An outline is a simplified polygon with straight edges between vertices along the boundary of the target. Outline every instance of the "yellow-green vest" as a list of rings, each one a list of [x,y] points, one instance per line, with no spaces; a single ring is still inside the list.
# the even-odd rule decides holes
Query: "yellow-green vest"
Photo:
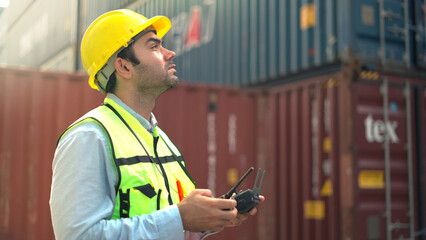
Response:
[[[137,215],[148,214],[170,205],[179,203],[191,191],[195,188],[195,184],[186,169],[182,155],[161,129],[158,126],[153,129],[154,134],[150,134],[132,115],[112,100],[106,97],[103,105],[89,112],[78,120],[65,131],[63,135],[72,128],[81,123],[91,121],[100,125],[108,139],[112,150],[112,157],[118,170],[118,184],[116,188],[115,210],[111,219],[130,217]]]

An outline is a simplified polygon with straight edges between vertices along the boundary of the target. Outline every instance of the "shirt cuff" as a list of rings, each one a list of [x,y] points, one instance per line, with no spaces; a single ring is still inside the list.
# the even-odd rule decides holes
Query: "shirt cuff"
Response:
[[[179,210],[177,205],[172,205],[157,211],[153,212],[152,214],[157,224],[157,228],[159,233],[160,239],[171,239],[184,240],[184,231],[182,222]]]

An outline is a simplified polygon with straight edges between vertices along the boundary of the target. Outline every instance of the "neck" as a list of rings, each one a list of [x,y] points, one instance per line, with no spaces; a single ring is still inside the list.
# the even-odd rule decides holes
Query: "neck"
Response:
[[[137,113],[149,121],[152,112],[155,106],[156,98],[157,97],[150,96],[150,95],[137,93],[129,94],[129,92],[124,93],[120,92],[116,92],[115,95],[128,106]]]

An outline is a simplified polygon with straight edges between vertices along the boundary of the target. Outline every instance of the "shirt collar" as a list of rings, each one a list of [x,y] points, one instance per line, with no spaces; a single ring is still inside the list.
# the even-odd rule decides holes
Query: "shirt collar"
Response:
[[[117,104],[128,112],[134,117],[138,120],[138,121],[149,133],[153,134],[154,127],[155,128],[158,124],[158,123],[153,113],[151,112],[150,118],[149,121],[137,113],[123,102],[114,94],[112,93],[108,93],[106,97],[107,98],[112,100],[117,103]]]

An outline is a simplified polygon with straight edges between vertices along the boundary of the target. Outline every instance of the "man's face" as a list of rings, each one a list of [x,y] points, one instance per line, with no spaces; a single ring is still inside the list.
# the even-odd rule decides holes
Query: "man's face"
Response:
[[[176,55],[174,52],[167,49],[162,46],[162,40],[153,32],[148,32],[136,41],[133,46],[135,56],[139,59],[140,63],[134,67],[137,87],[143,92],[158,90],[162,93],[164,91],[177,85],[179,81],[176,75],[175,65],[172,61]]]

